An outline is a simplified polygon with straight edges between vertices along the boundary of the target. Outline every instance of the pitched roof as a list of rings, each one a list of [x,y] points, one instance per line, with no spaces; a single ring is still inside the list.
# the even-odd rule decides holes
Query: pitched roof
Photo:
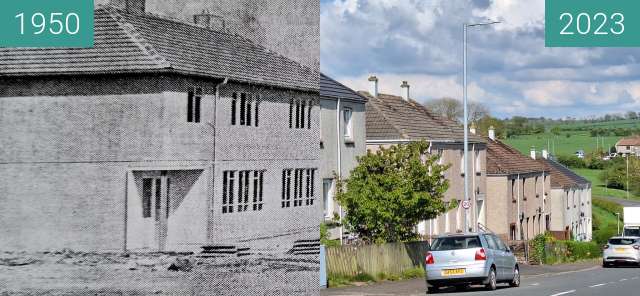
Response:
[[[565,166],[559,163],[552,159],[546,159],[542,158],[537,161],[544,165],[546,171],[550,172],[551,179],[550,180],[552,188],[568,189],[573,188],[587,188],[591,186],[591,182],[584,178],[578,175]]]
[[[403,97],[384,94],[379,94],[376,98],[364,90],[357,92],[369,99],[366,105],[366,134],[367,140],[400,140],[404,139],[409,140],[424,139],[434,141],[449,141],[462,142],[464,139],[464,131],[462,127],[455,122],[442,117],[435,114],[419,103],[413,100],[404,100]],[[473,143],[485,143],[484,138],[469,133],[469,141]]]
[[[640,146],[640,136],[636,135],[635,136],[623,138],[619,140],[616,144],[616,146]]]
[[[110,6],[97,6],[95,10],[95,40],[93,48],[0,48],[0,76],[15,75],[119,73],[136,72],[171,72],[217,78],[228,78],[233,81],[261,84],[287,88],[319,91],[318,73],[295,62],[239,36],[213,30],[193,24],[174,19],[149,14],[129,13]]]
[[[367,101],[367,98],[359,94],[353,90],[344,85],[337,81],[329,77],[324,74],[320,73],[320,96],[330,98],[337,98],[350,100],[363,102],[363,103]]]
[[[505,175],[522,174],[540,172],[544,171],[544,166],[539,162],[522,154],[511,146],[505,144],[498,140],[487,139],[487,174],[492,175]]]

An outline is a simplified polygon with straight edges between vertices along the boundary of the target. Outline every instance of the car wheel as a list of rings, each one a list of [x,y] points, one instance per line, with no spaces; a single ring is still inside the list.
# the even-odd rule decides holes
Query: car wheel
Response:
[[[516,266],[514,270],[514,277],[512,281],[510,282],[510,286],[513,287],[519,287],[520,285],[520,279],[519,268]]]
[[[494,268],[492,267],[490,270],[488,277],[488,282],[485,286],[486,289],[491,291],[496,290],[497,286],[496,277],[496,272]]]
[[[431,286],[433,287],[427,287],[427,294],[435,294],[439,292],[439,287]]]

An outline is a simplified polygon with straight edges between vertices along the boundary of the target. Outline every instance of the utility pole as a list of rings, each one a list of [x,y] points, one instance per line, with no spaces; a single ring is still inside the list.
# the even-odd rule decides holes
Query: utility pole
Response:
[[[619,227],[620,217],[620,213],[618,212],[615,213],[617,217],[617,235],[620,235]]]
[[[469,161],[468,152],[469,145],[468,136],[469,131],[468,126],[468,101],[467,94],[468,96],[467,85],[467,32],[469,27],[484,26],[496,24],[500,22],[486,22],[488,23],[463,24],[463,108],[464,148],[463,160],[464,164],[463,168],[464,172],[464,199],[467,206],[470,202],[468,185],[469,185],[468,159]],[[470,206],[464,211],[464,222],[465,232],[469,232],[469,210]]]
[[[626,157],[626,194],[628,200],[630,198],[629,189],[629,154],[626,154],[625,159]]]

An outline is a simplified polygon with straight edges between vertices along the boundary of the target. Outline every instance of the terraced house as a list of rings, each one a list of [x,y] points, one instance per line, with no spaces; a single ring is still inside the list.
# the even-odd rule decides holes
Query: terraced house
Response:
[[[145,13],[143,0],[128,0],[124,9],[102,5],[95,9],[95,48],[0,49],[0,219],[0,250],[45,250],[67,248],[78,250],[198,250],[205,244],[239,244],[260,248],[290,248],[295,240],[317,238],[322,204],[319,172],[319,86],[316,72],[238,36],[211,29],[205,25],[185,22]]]
[[[440,155],[439,163],[451,165],[444,176],[449,182],[449,188],[445,195],[445,202],[457,204],[457,208],[429,221],[424,221],[418,225],[418,232],[427,237],[445,233],[452,233],[464,230],[464,210],[460,204],[464,197],[464,160],[463,156],[464,144],[464,130],[459,124],[436,115],[410,97],[410,86],[406,81],[402,83],[403,94],[399,96],[380,93],[378,89],[378,77],[369,77],[371,88],[369,92],[361,90],[360,94],[368,98],[366,109],[366,141],[368,150],[375,151],[383,147],[387,147],[419,140],[425,140],[430,142],[430,153]],[[486,224],[486,140],[470,133],[468,168],[471,173],[468,190],[471,203],[469,213],[469,226],[475,230],[478,223]]]
[[[542,150],[542,158],[538,160],[545,166],[545,170],[550,172],[551,180],[551,210],[554,214],[550,222],[550,230],[560,237],[582,241],[592,241],[592,235],[593,220],[592,215],[592,203],[591,182],[575,173],[563,165],[557,162],[548,154],[546,150]]]
[[[489,138],[487,144],[487,206],[490,210],[487,219],[487,227],[498,235],[504,240],[517,241],[532,239],[537,235],[550,230],[550,221],[555,215],[562,216],[562,212],[557,213],[551,211],[551,198],[549,194],[551,181],[550,172],[544,168],[543,164],[535,160],[535,151],[532,155],[534,159],[524,155],[515,149],[495,138],[495,131],[491,128],[489,132]]]

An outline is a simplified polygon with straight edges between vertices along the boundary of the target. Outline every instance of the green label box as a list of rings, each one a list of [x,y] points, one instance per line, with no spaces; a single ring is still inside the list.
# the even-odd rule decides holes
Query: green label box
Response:
[[[0,47],[66,47],[89,48],[93,47],[94,41],[94,0],[0,0]]]
[[[640,0],[546,0],[545,7],[545,46],[550,47],[631,47],[640,46]]]

